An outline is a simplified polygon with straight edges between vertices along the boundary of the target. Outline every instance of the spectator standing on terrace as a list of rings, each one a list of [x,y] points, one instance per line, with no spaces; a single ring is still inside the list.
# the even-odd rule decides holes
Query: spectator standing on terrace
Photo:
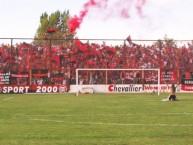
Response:
[[[84,84],[84,80],[82,76],[79,81],[79,84],[82,85]]]
[[[94,84],[93,72],[91,70],[89,77],[89,84]]]
[[[38,85],[42,85],[43,84],[43,80],[40,76],[40,78],[38,78],[37,83]]]
[[[62,85],[66,85],[68,83],[67,78],[68,77],[64,77],[62,81]]]

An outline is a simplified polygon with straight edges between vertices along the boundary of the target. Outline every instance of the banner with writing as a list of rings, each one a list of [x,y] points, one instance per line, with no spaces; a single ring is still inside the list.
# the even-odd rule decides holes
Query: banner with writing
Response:
[[[186,85],[182,84],[181,89],[181,90],[186,91],[193,91],[193,85]]]
[[[51,93],[64,92],[68,92],[70,88],[70,85],[1,85],[0,88],[0,93],[6,94],[9,93]]]
[[[6,85],[10,84],[10,72],[5,72],[7,73],[0,73],[0,85]]]
[[[164,84],[164,82],[171,83],[177,83],[177,71],[173,70],[165,70],[161,71],[161,77],[160,75],[161,79],[161,83]]]

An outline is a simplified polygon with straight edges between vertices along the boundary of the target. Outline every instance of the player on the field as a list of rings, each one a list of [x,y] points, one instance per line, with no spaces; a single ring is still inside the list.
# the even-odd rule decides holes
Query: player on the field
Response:
[[[162,101],[176,101],[177,100],[176,95],[176,89],[179,84],[179,82],[177,85],[173,84],[170,86],[168,86],[169,85],[165,82],[166,85],[170,88],[170,94],[167,99],[163,99]]]

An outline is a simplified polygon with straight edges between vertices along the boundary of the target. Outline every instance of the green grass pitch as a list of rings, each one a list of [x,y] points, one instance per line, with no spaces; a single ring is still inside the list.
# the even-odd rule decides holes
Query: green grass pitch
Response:
[[[159,145],[192,145],[193,141],[193,94],[188,93],[180,94],[176,94],[179,101],[167,102],[160,101],[168,95],[161,92],[160,96],[146,93],[148,94],[80,94],[77,96],[74,94],[0,94],[0,144],[3,145],[80,145]]]

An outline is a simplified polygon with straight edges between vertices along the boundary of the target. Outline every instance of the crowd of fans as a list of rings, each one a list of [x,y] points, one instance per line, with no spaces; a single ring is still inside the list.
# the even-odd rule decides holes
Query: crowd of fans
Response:
[[[164,46],[154,43],[150,45],[140,44],[134,43],[128,36],[128,39],[124,40],[122,45],[110,46],[105,44],[105,41],[101,44],[87,42],[83,44],[79,39],[75,39],[71,42],[63,44],[55,45],[44,45],[38,46],[31,43],[25,43],[25,42],[13,45],[0,44],[0,73],[10,71],[14,74],[27,74],[31,75],[32,80],[31,83],[36,84],[40,83],[42,84],[46,83],[57,84],[75,83],[75,72],[76,68],[137,68],[159,68],[163,70],[179,70],[181,73],[186,72],[193,72],[193,45],[189,43],[182,46],[173,45],[169,44]],[[90,84],[105,83],[105,72],[92,71],[88,72],[83,72],[80,76],[80,83],[88,83]],[[130,77],[121,72],[116,75],[108,74],[113,76],[108,81],[108,83],[117,82],[122,83]],[[136,72],[132,72],[132,82],[137,82],[141,81],[140,73]],[[31,74],[31,70],[39,70],[39,74],[46,74],[41,71],[46,70],[47,77],[32,73]],[[153,75],[148,73],[147,73],[147,75]],[[43,80],[39,78],[40,76]]]

